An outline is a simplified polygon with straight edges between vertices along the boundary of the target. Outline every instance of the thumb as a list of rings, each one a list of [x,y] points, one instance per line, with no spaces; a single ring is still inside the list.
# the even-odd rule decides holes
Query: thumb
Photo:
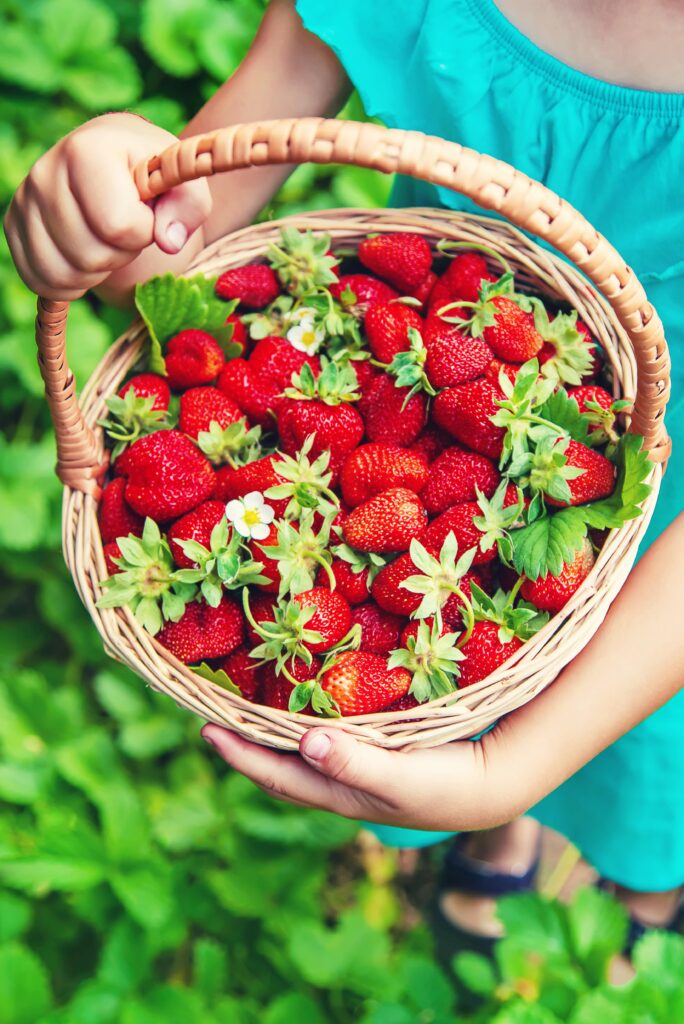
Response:
[[[205,222],[211,210],[212,204],[208,182],[204,179],[199,179],[175,187],[158,198],[154,207],[154,240],[163,253],[174,254],[181,250],[190,236]]]
[[[392,796],[400,785],[404,767],[401,761],[401,755],[360,741],[341,729],[330,729],[316,728],[308,731],[300,742],[300,753],[305,761],[319,772],[341,784],[390,801]]]

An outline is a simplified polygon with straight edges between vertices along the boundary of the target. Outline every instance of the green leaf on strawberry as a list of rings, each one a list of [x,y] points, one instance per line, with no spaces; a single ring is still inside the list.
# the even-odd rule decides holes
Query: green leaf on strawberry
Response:
[[[563,503],[571,503],[572,496],[568,481],[574,480],[586,473],[585,469],[570,464],[566,453],[570,439],[566,436],[560,436],[546,433],[539,439],[534,451],[523,455],[509,466],[509,474],[516,479],[521,487],[530,489],[533,495],[541,494]]]
[[[581,548],[587,533],[587,526],[585,514],[586,507],[576,506],[562,509],[552,515],[545,514],[529,525],[514,531],[511,535],[513,550],[513,563],[517,572],[531,580],[535,580],[549,573],[554,576],[559,576],[564,566],[571,563],[575,555]]]
[[[161,375],[167,375],[163,355],[163,346],[166,341],[182,330],[191,328],[206,330],[223,346],[230,343],[234,326],[225,323],[227,318],[237,306],[237,301],[227,302],[218,298],[215,293],[216,277],[207,278],[200,274],[189,277],[177,277],[170,272],[136,285],[135,298],[136,307],[148,329],[150,340],[149,369]],[[233,344],[226,354],[239,355],[239,346]]]
[[[425,373],[424,367],[427,356],[427,351],[420,333],[414,327],[409,327],[407,332],[410,344],[409,350],[397,353],[387,368],[387,372],[395,377],[395,387],[409,387],[410,389],[405,398],[404,407],[413,395],[420,391],[424,391],[431,396],[435,396],[436,392]]]
[[[224,516],[212,529],[209,550],[195,540],[176,540],[187,558],[197,563],[197,569],[181,569],[176,571],[175,578],[181,582],[199,584],[202,596],[211,607],[218,607],[225,591],[239,589],[244,586],[270,582],[262,573],[263,563],[253,560],[250,551],[236,530],[229,533],[228,522]]]
[[[549,620],[549,613],[541,612],[532,604],[523,600],[516,601],[518,592],[523,581],[522,577],[510,592],[500,589],[491,597],[482,590],[475,582],[471,581],[471,599],[475,621],[490,621],[499,625],[499,639],[501,643],[508,643],[514,636],[524,641],[528,640],[540,630]]]
[[[205,679],[238,696],[243,696],[240,688],[234,683],[223,669],[213,669],[204,662],[199,665],[195,665],[191,666],[193,672]]]
[[[438,618],[435,618],[430,625],[426,620],[419,623],[416,636],[410,636],[407,641],[407,647],[395,649],[388,660],[388,670],[398,667],[404,667],[413,674],[413,680],[409,691],[420,704],[454,692],[457,688],[456,681],[460,673],[459,664],[465,657],[458,648],[460,633],[447,633],[442,635]]]
[[[350,564],[353,574],[358,574],[368,569],[368,585],[370,586],[378,572],[388,563],[387,557],[374,552],[363,552],[353,548],[345,543],[340,543],[331,547],[332,554]]]
[[[451,594],[456,594],[462,599],[465,621],[472,617],[469,600],[461,588],[462,577],[471,567],[477,549],[471,548],[459,557],[457,541],[454,533],[450,532],[444,541],[437,558],[428,552],[422,544],[414,538],[411,542],[409,550],[412,561],[420,573],[409,577],[398,585],[412,593],[423,595],[421,602],[414,614],[416,618],[441,617],[441,609]]]
[[[293,374],[291,387],[285,389],[285,396],[302,400],[317,400],[332,405],[356,401],[361,397],[358,391],[358,381],[352,365],[348,362],[338,362],[321,357],[322,369],[317,378],[309,365],[305,363],[299,374]]]
[[[496,545],[499,557],[504,564],[511,565],[513,547],[509,530],[519,523],[524,504],[522,491],[517,488],[517,502],[511,505],[503,506],[509,484],[505,477],[490,500],[486,495],[476,486],[477,502],[483,514],[473,518],[473,525],[484,534],[480,541],[480,548],[484,553]]]
[[[284,482],[269,487],[265,492],[265,497],[272,499],[290,499],[285,511],[285,517],[292,519],[300,518],[304,509],[316,509],[324,516],[335,516],[340,510],[339,498],[329,486],[332,475],[328,470],[330,455],[329,451],[322,452],[312,463],[308,456],[316,436],[310,433],[305,439],[300,451],[293,457],[283,453],[278,453],[278,460],[273,460],[273,469]]]
[[[279,597],[289,594],[293,596],[313,588],[318,569],[322,568],[328,576],[331,589],[335,589],[335,579],[330,567],[331,555],[329,550],[330,532],[330,521],[325,519],[318,533],[313,528],[314,510],[309,508],[303,510],[297,526],[285,520],[280,520],[277,525],[278,545],[259,546],[267,558],[277,562],[278,572],[280,578]]]
[[[214,465],[228,465],[235,469],[257,460],[267,454],[261,442],[261,427],[257,425],[247,430],[247,422],[244,418],[222,428],[217,421],[211,421],[208,431],[200,431],[196,439],[200,449]]]
[[[504,398],[496,401],[499,409],[491,418],[492,423],[506,430],[499,464],[502,469],[510,462],[509,473],[520,476],[522,466],[526,466],[526,459],[535,442],[546,436],[557,438],[563,435],[563,429],[542,415],[540,409],[549,398],[555,385],[540,376],[538,359],[532,359],[521,366],[513,383],[502,370],[499,379],[499,385],[504,394]]]
[[[592,351],[586,337],[577,328],[576,324],[578,315],[576,309],[569,313],[557,313],[551,322],[545,304],[536,296],[524,296],[520,304],[522,308],[533,312],[536,330],[546,342],[552,345],[556,353],[542,365],[542,375],[555,384],[562,383],[577,385],[591,372],[593,361]]]
[[[125,448],[140,437],[160,430],[171,429],[175,426],[177,418],[168,410],[154,408],[156,396],[138,396],[133,388],[129,388],[122,397],[116,394],[107,398],[105,404],[111,415],[105,419],[98,420],[98,425],[103,427],[108,437],[115,442],[112,452],[112,459],[115,460]]]
[[[271,243],[267,251],[267,257],[285,290],[294,296],[301,296],[314,289],[323,288],[337,280],[337,276],[333,269],[339,264],[339,260],[330,253],[331,238],[329,234],[316,235],[310,230],[301,232],[292,226],[281,229],[280,244]]]
[[[541,417],[552,422],[573,439],[586,444],[591,422],[590,416],[585,413],[581,413],[576,399],[569,395],[564,387],[558,387],[539,408],[538,412]]]
[[[242,593],[244,611],[248,621],[263,642],[252,649],[252,656],[263,664],[271,661],[275,662],[276,671],[283,674],[296,686],[298,682],[287,669],[287,663],[299,658],[309,667],[313,661],[313,655],[306,644],[323,644],[323,638],[320,632],[307,628],[307,624],[316,612],[315,606],[302,607],[295,599],[284,602],[274,602],[273,608],[274,620],[257,622],[252,614],[249,602],[249,592],[246,586]]]

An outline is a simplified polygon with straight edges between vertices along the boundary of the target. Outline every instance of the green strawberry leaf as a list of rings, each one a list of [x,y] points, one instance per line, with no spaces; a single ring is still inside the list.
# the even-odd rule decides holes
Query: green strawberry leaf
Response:
[[[540,408],[538,412],[541,417],[554,423],[564,431],[573,439],[579,442],[586,443],[590,421],[590,417],[580,412],[576,399],[568,394],[564,388],[559,387],[546,401]]]
[[[618,467],[618,477],[614,492],[609,497],[582,507],[586,522],[591,528],[602,529],[618,528],[626,522],[639,516],[642,512],[641,506],[652,490],[651,486],[645,482],[653,467],[648,457],[648,452],[642,448],[643,437],[633,434],[625,434],[620,439],[613,459]]]
[[[545,516],[525,527],[512,531],[511,536],[513,548],[513,563],[518,573],[534,580],[549,573],[554,576],[559,576],[565,564],[571,563],[576,552],[580,550],[587,532],[587,526],[584,509],[579,507],[569,507],[561,510],[550,516]]]
[[[182,330],[191,328],[206,330],[225,348],[226,355],[233,350],[235,355],[239,354],[239,347],[231,343],[233,325],[226,325],[226,318],[236,309],[237,301],[226,302],[215,295],[216,277],[206,278],[201,274],[190,277],[176,277],[169,272],[136,285],[135,294],[136,306],[148,329],[150,340],[149,366],[151,371],[164,375],[166,373],[163,355],[163,345],[170,338]]]
[[[201,677],[223,688],[236,695],[243,696],[238,686],[234,683],[223,669],[213,669],[204,662],[199,665],[195,665],[191,666],[192,671]]]

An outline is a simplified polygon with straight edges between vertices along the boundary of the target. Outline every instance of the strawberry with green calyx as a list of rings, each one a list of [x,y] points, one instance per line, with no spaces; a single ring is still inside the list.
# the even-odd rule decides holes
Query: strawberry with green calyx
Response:
[[[294,375],[300,373],[305,366],[309,367],[316,375],[320,373],[321,366],[317,356],[296,347],[286,338],[268,336],[258,341],[248,360],[250,370],[257,380],[271,379],[281,391],[291,385]]]
[[[425,528],[427,517],[424,507],[415,493],[405,488],[398,487],[390,489],[374,496],[355,508],[345,518],[342,528],[344,540],[348,545],[361,551],[383,553],[406,551],[412,539],[420,535]]]
[[[459,688],[475,684],[488,676],[502,665],[520,649],[525,641],[542,627],[549,616],[522,602],[515,606],[516,588],[509,595],[500,590],[492,599],[473,584],[473,606],[476,619],[471,636],[460,648],[466,659],[462,662]]]
[[[206,548],[210,547],[210,540],[213,529],[221,520],[225,520],[225,506],[223,502],[211,499],[178,519],[171,525],[167,532],[167,536],[176,565],[180,568],[195,569],[198,563],[184,554],[180,541],[195,541]]]
[[[433,519],[419,539],[431,549],[439,550],[450,533],[454,534],[459,550],[473,550],[473,565],[480,566],[493,560],[496,555],[495,549],[484,550],[481,546],[483,535],[481,531],[475,524],[475,520],[481,516],[482,509],[476,501],[460,503],[449,508]]]
[[[123,557],[122,552],[116,540],[103,544],[103,552],[106,570],[109,576],[113,576],[121,571],[120,565],[120,561]]]
[[[358,248],[358,258],[367,269],[388,281],[392,285],[404,292],[408,291],[419,286],[431,270],[432,262],[432,253],[426,240],[419,234],[407,232],[379,234],[362,240]]]
[[[541,349],[545,339],[540,333],[527,298],[515,293],[513,273],[505,273],[494,283],[484,281],[477,301],[469,301],[459,298],[453,302],[454,310],[459,310],[451,317],[446,315],[448,308],[439,311],[446,321],[456,323],[461,330],[477,338],[483,338],[497,357],[507,361],[523,363],[534,357]],[[472,311],[468,318],[464,318],[460,310]]]
[[[309,666],[300,659],[296,658],[289,663],[287,670],[288,674],[278,673],[272,661],[258,668],[260,682],[261,702],[266,705],[286,712],[290,710],[290,701],[294,686],[315,679],[321,667],[321,661],[316,657]],[[304,714],[314,714],[313,710],[309,707],[304,709]]]
[[[301,232],[292,227],[281,228],[280,244],[271,243],[267,251],[266,255],[282,286],[289,294],[299,297],[314,289],[324,288],[338,280],[334,268],[339,265],[339,261],[330,251],[331,237],[327,234],[315,236],[311,230]]]
[[[520,475],[520,467],[526,463],[533,443],[543,437],[560,438],[565,430],[541,414],[541,408],[551,395],[555,386],[554,382],[540,377],[538,360],[533,359],[521,366],[513,383],[504,372],[499,376],[499,387],[503,394],[501,398],[496,400],[497,412],[490,418],[493,425],[505,431],[499,465],[501,469],[509,463],[508,471],[515,476]]]
[[[98,509],[98,520],[102,539],[105,544],[116,541],[117,537],[130,535],[141,536],[143,529],[144,521],[143,517],[134,512],[125,499],[126,480],[122,477],[117,477],[104,487]]]
[[[244,698],[255,703],[259,700],[261,684],[256,663],[252,657],[248,648],[241,645],[225,658],[218,667],[219,672],[223,671]]]
[[[559,575],[554,576],[550,572],[536,580],[523,579],[521,590],[522,597],[539,609],[554,614],[562,609],[590,573],[595,561],[592,545],[586,537],[584,542],[570,563],[564,565]]]
[[[277,544],[260,544],[259,547],[268,561],[276,563],[279,580],[279,597],[289,594],[295,596],[314,587],[316,575],[319,568],[325,572],[331,589],[335,589],[335,578],[330,565],[332,558],[329,550],[330,534],[330,521],[325,519],[319,532],[315,530],[313,524],[314,513],[312,509],[304,509],[297,525],[281,519],[276,525],[277,537]]]
[[[434,396],[436,392],[425,372],[425,366],[428,353],[420,333],[411,326],[408,330],[409,346],[408,350],[397,352],[386,371],[395,378],[395,386],[407,389],[404,401],[404,407],[413,396],[420,391],[424,391],[428,396]]]
[[[215,423],[221,430],[238,421],[244,422],[244,414],[236,403],[215,387],[202,386],[188,389],[180,397],[178,426],[181,431],[196,441],[200,432],[208,432]]]
[[[125,499],[133,510],[158,522],[164,522],[181,516],[212,496],[216,486],[216,478],[212,466],[190,439],[180,432],[172,429],[153,433],[139,438],[120,455],[116,464],[117,473],[126,478]]]
[[[384,365],[390,364],[398,353],[407,351],[410,346],[410,328],[421,334],[424,325],[423,321],[407,300],[398,300],[386,304],[373,306],[366,315],[364,326],[369,348],[375,359]]]
[[[218,342],[210,333],[197,329],[185,329],[170,339],[166,346],[166,354],[164,360],[165,371],[170,387],[177,391],[209,384],[215,381],[225,364],[225,357],[222,349]]]
[[[482,514],[473,518],[472,523],[482,534],[479,544],[481,552],[488,552],[496,548],[496,553],[503,564],[511,566],[513,556],[513,547],[509,530],[523,525],[521,518],[525,503],[522,491],[513,487],[504,478],[490,500],[477,488],[477,502]],[[512,502],[509,497],[515,497]]]
[[[337,588],[350,604],[355,605],[366,601],[370,596],[370,587],[376,575],[386,565],[386,560],[380,555],[373,552],[360,552],[343,543],[332,546],[330,550],[334,556],[331,568]]]
[[[586,328],[577,319],[577,311],[566,313],[558,313],[550,321],[547,309],[539,298],[525,295],[522,305],[533,312],[536,329],[544,341],[544,347],[538,352],[542,375],[556,383],[579,385],[591,373],[594,362],[594,344]]]
[[[230,300],[236,300],[247,309],[259,310],[270,304],[278,296],[280,289],[278,280],[272,268],[262,264],[251,264],[226,271],[217,280],[215,286],[216,295],[221,299]]]
[[[333,476],[328,470],[330,459],[330,451],[324,451],[311,462],[309,455],[314,445],[315,435],[310,433],[294,457],[284,453],[278,453],[272,462],[273,471],[281,482],[270,486],[265,492],[265,498],[280,501],[288,500],[282,515],[291,519],[299,518],[305,509],[317,509],[322,516],[334,516],[339,512],[340,506],[338,496],[328,487]]]
[[[360,630],[360,649],[387,657],[398,646],[404,618],[385,610],[372,601],[369,601],[352,608],[352,624],[358,626]]]
[[[432,408],[433,421],[463,444],[475,451],[492,459],[497,459],[501,456],[506,431],[492,422],[499,410],[499,402],[505,399],[505,394],[497,384],[484,377],[476,380],[445,389],[435,399]]]
[[[187,605],[183,614],[178,621],[167,622],[156,638],[168,651],[185,664],[191,664],[223,658],[242,645],[244,638],[244,618],[239,606],[231,599],[224,597],[217,606],[213,607],[205,602],[193,602]]]
[[[411,672],[412,680],[409,691],[420,704],[455,692],[460,671],[459,663],[464,660],[464,656],[457,646],[460,633],[444,633],[436,619],[430,624],[424,620],[417,624],[416,636],[408,636],[406,646],[393,651],[388,662],[388,669],[401,667]]]
[[[384,282],[366,274],[349,274],[340,276],[338,281],[330,286],[329,290],[331,294],[340,304],[343,310],[355,316],[359,319],[363,319],[368,309],[375,305],[388,303],[401,297],[399,292]]]
[[[291,386],[285,389],[285,396],[292,399],[324,402],[330,405],[353,402],[359,400],[358,383],[352,364],[323,359],[321,371],[316,377],[310,365],[303,365],[300,371],[291,382]]]
[[[411,559],[420,573],[409,577],[400,585],[412,593],[423,595],[420,604],[412,615],[417,618],[436,617],[441,624],[443,606],[452,594],[456,594],[462,604],[462,613],[466,628],[460,642],[464,644],[472,632],[473,615],[470,601],[462,589],[464,576],[472,566],[475,550],[471,548],[458,557],[458,547],[455,534],[450,533],[442,545],[437,557],[433,556],[417,539],[412,542],[410,550]]]
[[[520,486],[529,488],[533,494],[543,494],[548,503],[554,505],[580,505],[607,497],[612,494],[615,486],[615,467],[606,457],[583,444],[566,437],[556,438],[546,434],[537,444],[534,452],[510,467],[511,475],[517,477]]]
[[[166,387],[166,404],[163,404],[163,398],[159,392],[144,394],[134,386],[135,378],[117,394],[106,399],[105,403],[110,415],[105,419],[98,420],[98,425],[104,428],[107,435],[114,444],[111,458],[116,459],[128,446],[140,437],[162,430],[171,429],[174,424],[168,410],[170,393],[167,384],[163,379],[150,374],[140,376],[153,377]]]
[[[493,462],[485,456],[467,450],[458,445],[450,445],[431,464],[427,481],[423,488],[419,492],[421,500],[430,515],[440,513],[456,504],[475,500],[479,491],[491,498],[499,484],[501,477]]]
[[[261,441],[262,428],[258,425],[249,429],[247,419],[243,416],[239,419],[230,423],[224,428],[216,421],[211,422],[207,430],[200,430],[197,436],[198,446],[214,466],[227,465],[234,469],[256,461],[264,452],[264,446]]]
[[[176,540],[186,558],[196,564],[196,568],[181,569],[176,572],[176,579],[189,584],[199,584],[202,597],[212,607],[217,607],[224,595],[224,590],[237,590],[249,585],[257,585],[269,581],[263,573],[263,563],[253,560],[249,549],[236,530],[231,531],[225,516],[212,529],[208,548],[195,540]]]
[[[358,447],[345,458],[340,474],[340,486],[345,503],[353,508],[379,493],[394,487],[403,487],[419,493],[428,480],[428,470],[424,460],[420,456],[401,447],[376,442],[372,442]]]
[[[524,578],[520,578],[509,593],[500,589],[492,596],[488,595],[475,583],[471,583],[471,600],[475,622],[487,621],[496,623],[500,629],[500,639],[504,642],[513,636],[517,636],[523,642],[535,635],[549,620],[549,615],[524,600],[518,600],[518,595],[525,582]]]
[[[388,668],[387,660],[383,656],[360,650],[349,650],[328,658],[319,675],[319,687],[331,702],[333,709],[343,716],[370,714],[382,711],[407,694],[411,684],[411,674],[402,667]]]
[[[405,447],[413,443],[425,427],[427,416],[427,397],[421,392],[408,396],[409,388],[399,387],[394,378],[382,372],[364,395],[359,405],[365,424],[366,435],[370,441]]]
[[[494,280],[489,273],[487,264],[482,254],[499,264],[504,274],[513,274],[511,266],[503,256],[490,247],[478,242],[443,239],[437,243],[436,248],[441,255],[452,261],[442,277],[449,283],[455,298],[476,301],[479,296],[482,280],[490,281]]]
[[[380,569],[371,586],[371,595],[381,609],[396,616],[408,616],[414,614],[422,599],[420,595],[408,591],[403,585],[405,581],[415,574],[416,567],[409,552],[406,551]]]
[[[161,375],[150,373],[142,373],[132,377],[121,387],[117,393],[119,397],[124,398],[131,389],[137,397],[145,398],[152,397],[154,401],[153,410],[168,410],[171,397],[170,389],[166,380]]]
[[[196,596],[196,587],[178,579],[168,542],[161,534],[158,525],[149,517],[145,522],[142,537],[128,536],[117,539],[122,558],[117,560],[119,571],[114,575],[101,582],[104,592],[96,604],[101,608],[128,607],[138,622],[152,635],[159,633],[165,621],[177,622],[183,614],[186,606]]]
[[[450,387],[476,379],[487,372],[493,358],[492,350],[483,339],[468,336],[452,325],[447,324],[438,317],[429,317],[423,335],[427,353],[424,363],[425,374],[433,388]]]
[[[588,426],[588,437],[587,442],[592,446],[602,445],[606,443],[617,444],[619,437],[615,427],[618,414],[632,408],[633,402],[627,399],[614,400],[608,391],[597,385],[584,385],[569,390],[568,396],[577,403],[580,414],[585,415]]]

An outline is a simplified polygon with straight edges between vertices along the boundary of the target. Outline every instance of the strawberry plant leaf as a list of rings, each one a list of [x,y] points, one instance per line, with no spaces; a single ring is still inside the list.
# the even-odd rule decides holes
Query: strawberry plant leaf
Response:
[[[191,328],[204,330],[212,334],[219,343],[229,343],[232,336],[232,325],[226,325],[226,318],[236,309],[237,301],[226,302],[215,295],[216,277],[207,278],[200,274],[189,277],[175,277],[171,272],[135,285],[135,304],[148,329],[150,340],[149,369],[162,375],[166,374],[163,352],[163,344],[182,330]]]
[[[583,508],[567,507],[550,516],[546,516],[525,527],[512,531],[511,538],[513,549],[513,563],[518,573],[523,574],[533,581],[549,573],[554,576],[560,575],[564,565],[571,563],[576,552],[580,550],[587,531],[587,525]]]
[[[651,486],[645,482],[653,467],[648,457],[648,452],[642,448],[643,437],[633,434],[626,434],[621,437],[614,456],[614,460],[618,467],[618,476],[614,492],[609,497],[582,507],[586,522],[591,528],[602,529],[616,528],[642,514],[641,506],[652,490]]]
[[[564,431],[573,439],[579,442],[586,442],[590,421],[590,417],[580,412],[576,399],[568,394],[564,388],[560,387],[552,394],[538,410],[541,417],[554,423]]]
[[[213,669],[203,661],[200,665],[191,666],[193,672],[205,679],[223,688],[236,695],[242,696],[242,692],[223,669]]]

